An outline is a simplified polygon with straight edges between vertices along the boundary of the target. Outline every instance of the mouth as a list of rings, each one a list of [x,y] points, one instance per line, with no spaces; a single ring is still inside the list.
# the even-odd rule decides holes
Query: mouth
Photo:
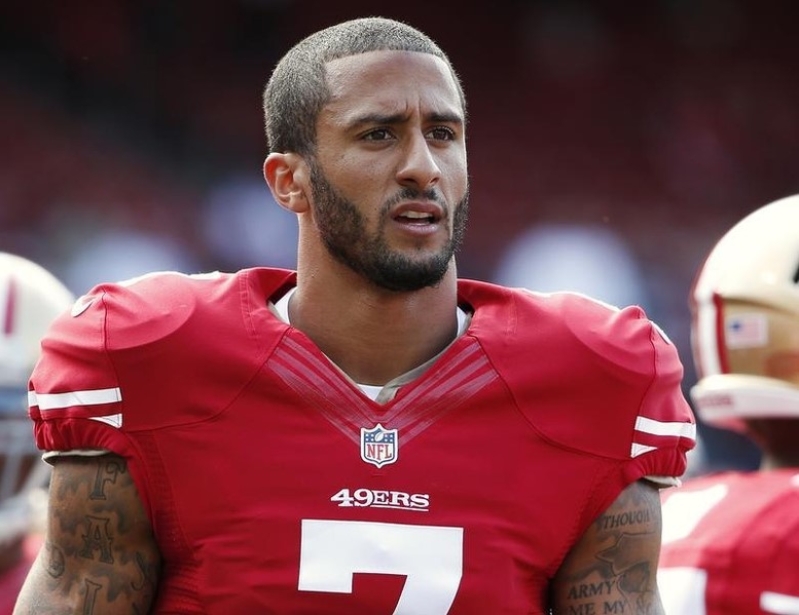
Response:
[[[410,202],[402,205],[395,209],[392,213],[393,220],[406,226],[421,227],[434,226],[441,222],[443,218],[443,213],[442,208],[435,203],[431,202]]]
[[[417,211],[406,211],[394,216],[394,220],[407,225],[420,226],[434,224],[439,221],[440,217],[432,213]]]

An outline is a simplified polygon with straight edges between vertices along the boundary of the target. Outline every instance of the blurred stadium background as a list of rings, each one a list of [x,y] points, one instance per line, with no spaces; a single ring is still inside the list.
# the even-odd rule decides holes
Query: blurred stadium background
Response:
[[[692,0],[613,1],[499,0],[479,3],[427,0],[381,3],[351,0],[36,1],[0,5],[0,249],[21,254],[50,268],[78,294],[96,282],[127,277],[153,269],[227,270],[259,264],[293,266],[296,230],[293,218],[273,204],[259,170],[265,153],[260,104],[261,89],[278,56],[303,35],[344,18],[378,14],[405,20],[425,30],[447,50],[463,78],[469,100],[473,221],[460,262],[460,274],[546,290],[561,288],[585,290],[613,302],[638,302],[672,336],[687,366],[686,389],[693,383],[686,298],[694,272],[717,238],[737,219],[764,203],[799,191],[799,3],[790,1]],[[756,465],[756,450],[743,439],[702,427],[704,468]]]

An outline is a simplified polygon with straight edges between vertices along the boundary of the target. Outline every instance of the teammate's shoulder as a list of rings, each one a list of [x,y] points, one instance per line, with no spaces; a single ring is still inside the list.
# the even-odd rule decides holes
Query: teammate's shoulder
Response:
[[[799,553],[799,468],[766,471],[750,470],[727,470],[696,476],[684,481],[680,486],[662,491],[664,526],[663,536],[664,546],[683,540],[693,541],[700,540],[710,548],[720,550],[727,549],[740,550],[744,542],[758,549],[774,549],[777,553],[789,548],[795,556]],[[748,546],[740,554],[750,553]]]

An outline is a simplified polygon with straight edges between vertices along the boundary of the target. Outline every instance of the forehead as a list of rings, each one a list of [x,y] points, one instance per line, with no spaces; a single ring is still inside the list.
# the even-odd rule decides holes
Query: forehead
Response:
[[[458,88],[451,70],[444,61],[430,54],[406,51],[374,51],[329,61],[327,65],[327,82],[332,96],[324,110],[342,122],[367,113],[386,113],[405,112],[410,109],[417,109],[426,114],[448,115],[463,118],[463,111]]]

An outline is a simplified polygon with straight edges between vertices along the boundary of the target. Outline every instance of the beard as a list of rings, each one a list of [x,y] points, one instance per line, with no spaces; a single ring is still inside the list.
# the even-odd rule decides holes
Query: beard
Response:
[[[443,278],[463,241],[468,217],[468,190],[454,211],[453,228],[448,242],[436,253],[424,259],[414,259],[401,252],[389,247],[381,224],[375,233],[369,234],[366,229],[366,221],[355,205],[336,191],[317,164],[311,163],[311,179],[314,201],[314,213],[318,230],[327,250],[335,259],[380,288],[391,291],[403,292],[414,291],[437,285]],[[381,220],[385,218],[393,205],[402,200],[423,199],[442,203],[438,193],[432,190],[422,191],[404,188],[398,195],[383,205],[380,212]],[[445,207],[445,212],[453,211]]]

